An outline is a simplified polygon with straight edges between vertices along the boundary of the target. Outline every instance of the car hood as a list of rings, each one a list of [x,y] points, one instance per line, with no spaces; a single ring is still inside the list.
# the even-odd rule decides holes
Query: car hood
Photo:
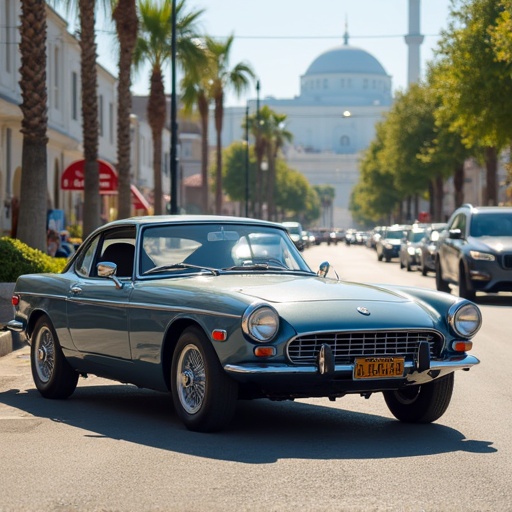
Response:
[[[471,236],[470,243],[472,247],[478,250],[484,251],[490,249],[498,253],[512,251],[512,237],[503,237],[483,236],[476,238]]]
[[[439,314],[424,303],[407,294],[376,285],[329,280],[316,277],[287,279],[280,276],[266,276],[265,278],[237,280],[237,284],[232,290],[243,295],[272,304],[283,318],[287,320],[299,331],[317,330],[378,328],[382,329],[397,328],[433,328],[435,323],[439,321]]]

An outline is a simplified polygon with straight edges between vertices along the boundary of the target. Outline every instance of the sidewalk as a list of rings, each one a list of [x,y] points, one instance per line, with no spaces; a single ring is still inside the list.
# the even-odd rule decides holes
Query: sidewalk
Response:
[[[14,283],[0,283],[0,324],[4,324],[6,323],[14,318],[14,312],[13,307],[11,304],[11,299]],[[0,357],[12,352],[15,348],[20,348],[21,344],[19,344],[18,333],[14,334],[10,331],[0,331]]]

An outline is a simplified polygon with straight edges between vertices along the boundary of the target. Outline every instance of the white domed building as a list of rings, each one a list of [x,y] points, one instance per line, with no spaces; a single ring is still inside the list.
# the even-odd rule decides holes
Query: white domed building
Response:
[[[267,105],[276,112],[287,115],[287,128],[293,135],[293,142],[283,150],[289,166],[302,173],[312,185],[333,185],[336,195],[332,211],[324,212],[319,224],[326,227],[348,228],[353,224],[349,209],[351,191],[358,181],[358,161],[362,152],[374,137],[376,124],[392,104],[392,80],[378,60],[367,51],[348,45],[348,34],[344,35],[344,44],[324,52],[315,59],[300,78],[300,95],[291,99],[277,99],[269,96],[261,99],[260,106]],[[226,108],[222,142],[226,147],[233,141],[245,138],[242,129],[245,107]],[[257,109],[257,100],[249,100],[249,108],[252,115]],[[209,133],[213,140],[215,134],[213,126]]]

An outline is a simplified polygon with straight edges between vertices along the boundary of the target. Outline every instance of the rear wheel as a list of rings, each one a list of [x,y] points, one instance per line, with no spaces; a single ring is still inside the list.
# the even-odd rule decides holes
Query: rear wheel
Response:
[[[450,293],[450,287],[447,281],[444,280],[442,276],[442,270],[441,266],[440,261],[439,259],[436,259],[436,290]]]
[[[454,385],[454,374],[451,373],[427,384],[407,387],[400,390],[383,392],[384,398],[391,413],[399,420],[403,422],[416,423],[429,423],[438,419],[444,414],[448,407],[451,399]]]
[[[171,388],[174,405],[178,415],[189,430],[201,432],[213,432],[223,429],[231,420],[235,411],[238,392],[238,384],[226,374],[220,364],[211,343],[200,329],[196,327],[189,327],[184,331],[179,340],[174,353],[171,372]]]
[[[70,397],[76,388],[79,375],[71,367],[66,360],[62,352],[57,335],[49,318],[43,315],[36,323],[32,337],[31,344],[31,368],[34,382],[38,390],[44,398],[57,399],[64,399]]]

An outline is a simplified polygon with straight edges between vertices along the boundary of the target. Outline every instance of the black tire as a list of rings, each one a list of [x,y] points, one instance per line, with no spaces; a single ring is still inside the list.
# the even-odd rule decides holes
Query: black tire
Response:
[[[196,327],[188,327],[182,334],[179,339],[173,356],[171,374],[171,389],[173,401],[176,412],[187,428],[192,431],[203,432],[212,432],[221,430],[229,424],[235,412],[238,393],[238,385],[224,371],[210,342],[206,337],[202,330]]]
[[[466,273],[463,265],[461,262],[459,270],[459,296],[468,300],[474,301],[476,296],[475,291],[471,288],[471,284],[470,284]]]
[[[399,260],[400,269],[403,269],[405,266],[403,262],[402,258],[400,255]]]
[[[411,272],[412,270],[411,264],[409,258],[410,257],[407,257],[406,264],[406,268],[407,272]]]
[[[451,399],[454,385],[454,374],[451,373],[427,384],[407,387],[400,390],[383,392],[385,401],[391,413],[399,420],[403,422],[414,423],[430,423],[437,420],[444,414],[448,407]]]
[[[382,261],[383,260],[383,256],[382,254],[377,252],[377,257],[378,261]]]
[[[436,290],[446,292],[450,293],[450,287],[447,281],[444,280],[442,276],[442,272],[441,265],[439,259],[436,259],[436,278],[435,276],[436,284]]]
[[[66,360],[62,352],[57,335],[49,318],[43,315],[36,323],[33,334],[31,338],[31,353],[30,353],[32,376],[37,389],[43,397],[51,399],[65,399],[72,395],[77,385],[79,374],[73,370]]]
[[[424,276],[427,276],[428,272],[428,269],[425,264],[423,256],[421,256],[420,261],[421,274]]]

